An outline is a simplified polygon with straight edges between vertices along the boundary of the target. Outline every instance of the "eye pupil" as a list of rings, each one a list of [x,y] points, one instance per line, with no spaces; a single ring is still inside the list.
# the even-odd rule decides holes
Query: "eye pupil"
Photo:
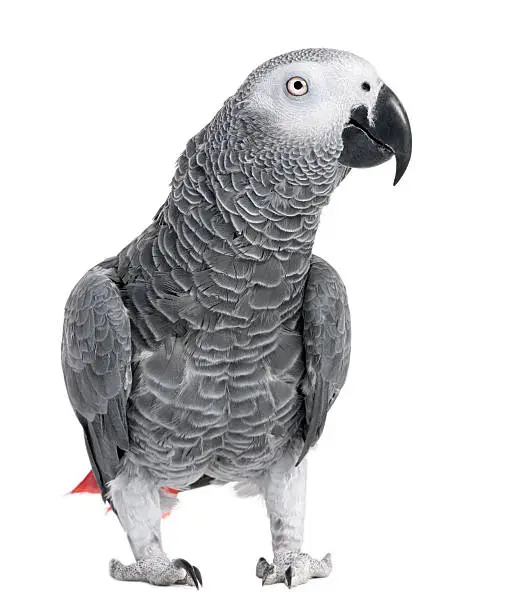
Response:
[[[301,96],[305,95],[308,91],[308,85],[305,79],[301,77],[297,76],[293,76],[286,82],[287,89],[290,94],[294,96]]]
[[[370,91],[371,87],[369,83],[365,81],[361,84],[361,88],[365,91]]]

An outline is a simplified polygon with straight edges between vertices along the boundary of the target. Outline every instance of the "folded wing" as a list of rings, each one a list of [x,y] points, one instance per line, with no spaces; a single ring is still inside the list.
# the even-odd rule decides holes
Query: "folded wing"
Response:
[[[83,428],[87,449],[94,475],[105,499],[107,483],[115,478],[122,455],[128,448],[128,431],[126,415],[126,408],[131,386],[131,342],[129,317],[120,295],[112,270],[96,267],[85,275],[74,288],[66,304],[62,344],[62,364],[66,386],[74,410]]]
[[[313,256],[306,286],[303,308],[303,330],[306,366],[306,375],[303,389],[305,396],[305,424],[304,433],[305,443],[298,464],[302,461],[311,446],[315,444],[321,435],[329,409],[336,399],[345,381],[349,365],[351,336],[350,317],[345,286],[336,271],[320,257]]]

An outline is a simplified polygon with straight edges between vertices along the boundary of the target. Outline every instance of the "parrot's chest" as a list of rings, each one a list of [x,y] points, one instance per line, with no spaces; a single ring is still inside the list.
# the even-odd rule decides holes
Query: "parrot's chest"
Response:
[[[191,331],[184,338],[168,339],[163,348],[155,353],[144,355],[136,371],[135,389],[130,407],[130,433],[136,458],[169,484],[181,487],[195,480],[194,476],[205,474],[226,481],[234,481],[263,470],[273,462],[286,443],[295,436],[300,426],[302,399],[298,389],[304,373],[303,341],[299,331],[286,329],[283,325],[274,326],[277,314],[262,317],[245,329],[222,328],[217,332]]]

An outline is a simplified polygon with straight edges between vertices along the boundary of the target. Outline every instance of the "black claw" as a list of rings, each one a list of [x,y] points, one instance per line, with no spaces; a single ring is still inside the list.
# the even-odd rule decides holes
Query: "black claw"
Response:
[[[291,589],[292,584],[292,580],[293,574],[292,566],[289,566],[285,572],[285,577],[288,588]]]
[[[182,568],[190,575],[198,591],[200,587],[198,579],[193,566],[188,562],[184,559],[179,558],[174,561],[174,565],[177,567]]]
[[[268,577],[274,570],[274,566],[269,564],[268,563],[264,571],[262,581],[262,586],[264,586]]]
[[[202,576],[200,571],[198,567],[197,566],[193,566],[194,571],[197,578],[200,584],[200,586],[203,586]]]

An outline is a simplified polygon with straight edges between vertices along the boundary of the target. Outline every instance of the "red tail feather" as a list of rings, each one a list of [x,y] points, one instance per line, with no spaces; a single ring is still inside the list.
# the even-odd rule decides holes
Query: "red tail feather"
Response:
[[[163,487],[160,489],[165,492],[176,496],[177,495],[179,491],[175,489],[168,487]]]
[[[83,493],[100,494],[101,492],[100,488],[92,471],[90,471],[82,481],[70,492],[71,494],[78,493]],[[162,490],[168,493],[176,496],[178,494],[178,490],[168,487],[162,487]],[[170,512],[162,513],[162,518],[169,516]],[[111,510],[109,507],[107,511]]]
[[[101,492],[95,477],[91,470],[82,481],[70,492],[71,494],[78,493],[83,493],[100,494]]]

